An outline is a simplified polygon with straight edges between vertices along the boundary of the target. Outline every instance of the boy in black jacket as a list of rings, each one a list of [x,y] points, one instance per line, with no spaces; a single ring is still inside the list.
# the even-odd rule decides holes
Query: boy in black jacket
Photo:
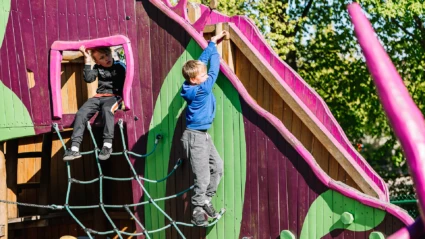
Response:
[[[112,53],[110,47],[102,47],[91,49],[91,54],[86,50],[85,46],[81,46],[80,50],[83,54],[85,59],[84,80],[89,83],[94,82],[98,77],[98,87],[95,96],[87,100],[83,106],[78,111],[74,123],[74,129],[71,138],[72,144],[71,149],[66,151],[63,160],[68,161],[82,157],[79,151],[87,121],[97,112],[101,112],[104,125],[103,137],[104,143],[99,156],[99,160],[105,160],[109,158],[112,151],[112,144],[114,133],[114,112],[120,108],[122,101],[122,92],[125,79],[126,68],[124,64],[114,61],[112,57]],[[92,70],[91,68],[91,57],[96,62]]]

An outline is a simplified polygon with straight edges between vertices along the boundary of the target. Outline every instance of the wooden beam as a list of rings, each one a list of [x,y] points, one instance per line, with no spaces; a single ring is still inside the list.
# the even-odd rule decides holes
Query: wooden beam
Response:
[[[270,66],[267,61],[262,58],[256,51],[254,53],[254,46],[240,37],[238,29],[233,24],[229,24],[230,38],[240,50],[267,81],[270,85],[288,105],[324,146],[329,152],[352,178],[356,180],[357,183],[363,192],[373,197],[377,198],[378,194],[372,186],[354,166],[349,160],[346,155],[347,153],[342,152],[335,143],[335,138],[332,142],[333,137],[331,134],[321,130],[309,115],[305,109],[300,106],[290,94],[291,89],[288,89],[277,80],[275,76],[279,74],[273,69],[269,69]]]
[[[216,25],[206,25],[203,30],[203,33],[212,33],[216,31]]]
[[[24,152],[22,153],[18,153],[17,158],[40,158],[42,157],[42,153],[40,152]]]
[[[18,191],[25,189],[36,189],[40,188],[40,183],[38,182],[29,182],[25,183],[17,184],[17,187]]]
[[[17,190],[18,192],[17,183],[17,177],[18,157],[17,159],[18,152],[18,148],[19,144],[17,139],[13,139],[8,141],[6,145],[6,157],[7,179],[7,185],[8,191],[7,196],[7,200],[15,202],[17,201]],[[8,205],[8,218],[14,218],[18,217],[18,210],[17,205],[13,204]]]
[[[6,161],[4,153],[4,147],[3,143],[0,143],[0,199],[5,200],[7,200],[7,187],[6,168]],[[4,203],[0,203],[0,238],[3,239],[7,239],[8,237],[7,230],[8,232],[8,205]]]
[[[198,3],[188,2],[187,7],[188,12],[188,16],[190,23],[194,23],[200,18],[201,14],[201,9],[199,5],[201,5]]]
[[[63,51],[62,54],[62,63],[84,63],[84,59],[83,54],[79,51]]]
[[[43,135],[41,168],[40,173],[41,173],[40,178],[39,202],[39,204],[44,205],[45,205],[49,204],[48,195],[49,195],[50,177],[50,172],[52,149],[52,133],[50,132],[48,133]],[[38,211],[39,214],[46,214],[50,211],[48,210],[43,208],[39,208]]]
[[[9,230],[17,230],[31,228],[45,227],[49,226],[49,220],[45,219],[41,219],[43,220],[24,221],[26,222],[20,223],[9,224]]]

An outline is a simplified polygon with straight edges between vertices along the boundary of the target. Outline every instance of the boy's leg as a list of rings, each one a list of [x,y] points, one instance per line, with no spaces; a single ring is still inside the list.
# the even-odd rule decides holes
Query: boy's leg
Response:
[[[73,133],[71,137],[72,145],[73,146],[79,147],[82,141],[83,136],[87,121],[99,110],[99,99],[97,98],[89,98],[78,111],[75,118],[74,122],[74,126]]]
[[[201,132],[196,132],[189,130],[185,130],[181,139],[183,144],[184,149],[187,155],[190,160],[191,165],[194,176],[194,194],[191,200],[192,204],[196,207],[202,207],[207,199],[206,194],[207,188],[209,184],[210,180],[209,165],[208,158],[209,160],[209,146],[206,142],[206,134]]]
[[[215,194],[221,179],[222,178],[224,169],[223,168],[223,161],[217,151],[214,144],[211,139],[209,136],[208,143],[210,145],[209,158],[210,178],[210,182],[208,186],[206,194],[208,198],[209,202],[211,199]]]
[[[114,113],[119,107],[122,101],[121,97],[118,96],[114,97],[105,97],[101,98],[101,106],[102,120],[104,125],[103,138],[104,145],[103,146],[100,154],[98,159],[105,160],[109,158],[112,151],[112,144],[114,136]]]
[[[217,189],[223,174],[223,161],[219,155],[211,139],[211,137],[208,137],[208,142],[206,143],[210,146],[209,157],[210,180],[210,182],[208,186],[206,194],[208,202],[203,208],[205,210],[209,217],[215,218],[219,215],[218,214],[213,206],[211,202],[211,198],[215,195]]]
[[[71,139],[72,144],[71,146],[71,150],[66,150],[63,160],[68,161],[76,159],[81,158],[81,154],[79,152],[79,148],[83,138],[83,136],[87,121],[98,111],[99,104],[99,100],[95,98],[90,98],[78,111],[75,118],[74,122],[74,126],[73,133]]]

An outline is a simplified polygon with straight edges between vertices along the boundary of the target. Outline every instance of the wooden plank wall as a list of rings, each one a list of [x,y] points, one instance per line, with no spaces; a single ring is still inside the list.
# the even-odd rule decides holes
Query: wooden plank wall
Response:
[[[278,238],[282,230],[290,230],[295,236],[299,238],[307,214],[313,202],[322,194],[328,190],[317,178],[305,161],[296,151],[280,134],[272,125],[254,111],[245,101],[241,100],[242,110],[244,117],[245,133],[247,141],[247,158],[246,187],[244,199],[243,218],[239,238]],[[333,215],[329,218],[325,217],[323,209],[321,206],[316,213],[317,217],[308,222],[315,226],[309,227],[308,235],[315,235],[330,229],[332,223],[336,223],[340,216]],[[388,235],[403,227],[403,223],[393,215],[387,214],[382,222],[374,229]],[[367,238],[372,230],[357,232],[346,230],[335,230],[321,238],[337,238],[342,239]],[[343,201],[342,196],[338,197],[334,196],[328,206],[334,209],[347,208],[347,202]],[[352,208],[353,215],[359,215],[370,220],[374,219],[375,211],[381,209],[372,209],[372,215],[365,217],[363,207]],[[355,205],[361,205],[357,201]],[[309,238],[317,238],[313,236]]]
[[[61,89],[63,114],[75,114],[82,105],[90,98],[96,94],[96,90],[98,85],[97,81],[90,83],[86,83],[83,79],[83,75],[84,63],[62,63],[61,72],[61,83],[62,87]]]
[[[342,167],[330,154],[326,149],[292,110],[281,98],[278,94],[262,76],[258,71],[236,46],[231,43],[231,51],[234,55],[233,62],[236,74],[241,81],[245,86],[248,92],[257,102],[262,108],[271,113],[281,120],[288,129],[310,152],[324,171],[334,179],[342,182],[361,191],[357,184],[355,182],[346,172]],[[210,34],[204,34],[205,39],[210,39],[212,35]]]

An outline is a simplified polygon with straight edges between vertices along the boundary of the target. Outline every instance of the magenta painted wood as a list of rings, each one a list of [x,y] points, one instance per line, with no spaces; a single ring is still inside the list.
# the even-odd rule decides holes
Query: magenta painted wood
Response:
[[[7,38],[12,41],[8,41],[8,46],[9,70],[11,74],[12,79],[16,79],[27,78],[27,73],[25,69],[19,66],[20,59],[24,59],[24,54],[22,40],[21,32],[15,30],[19,28],[19,18],[17,13],[12,11],[10,15],[12,21],[11,24],[15,32],[14,36],[10,34],[11,38]],[[31,116],[32,116],[31,102],[29,94],[28,86],[27,82],[23,81],[17,81],[12,80],[12,89],[14,89],[18,92],[16,96],[20,97],[22,102],[23,102]],[[17,118],[16,121],[19,121],[23,119]],[[30,124],[26,126],[31,126]]]
[[[110,32],[109,28],[107,11],[106,6],[106,1],[96,1],[95,4],[96,23],[96,27],[98,36],[96,37],[101,38],[106,37],[111,35]]]
[[[67,24],[68,26],[67,19],[67,6],[66,2],[62,1],[62,3],[59,3],[59,1],[57,6],[58,14],[58,18],[57,18],[59,34],[59,40],[65,41],[69,40],[69,33],[67,29]]]
[[[348,9],[353,22],[358,40],[363,50],[368,68],[372,75],[375,83],[377,87],[377,91],[385,111],[396,134],[400,141],[407,160],[416,189],[417,197],[422,209],[421,216],[423,223],[425,218],[423,211],[425,207],[425,176],[424,172],[425,164],[425,124],[423,115],[412,99],[394,65],[377,38],[373,29],[365,15],[363,13],[361,7],[357,4],[351,4]]]
[[[89,25],[89,29],[90,39],[91,39],[97,38],[102,37],[98,35],[97,25],[98,19],[97,21],[95,2],[97,0],[87,0],[87,10]]]
[[[109,31],[110,31],[109,35],[114,35],[121,34],[121,32],[119,30],[119,26],[118,21],[119,23],[118,10],[118,1],[116,0],[108,0],[110,1],[105,1],[106,7],[106,13]]]
[[[78,6],[78,10],[76,14],[76,18],[78,29],[78,39],[90,39],[89,28],[88,12],[87,5],[87,0],[74,0],[76,6]]]
[[[172,10],[180,16],[185,19],[188,19],[187,8],[187,4],[188,0],[179,0],[176,6],[172,7]],[[166,3],[170,2],[167,0]]]
[[[66,0],[66,4],[62,2],[62,5],[66,5],[67,10],[65,18],[67,19],[67,28],[69,37],[68,40],[76,40],[80,39],[79,36],[79,27],[77,19],[77,14],[78,12],[75,0]]]
[[[81,45],[85,45],[88,48],[103,46],[123,45],[124,51],[126,58],[126,76],[123,91],[123,99],[126,110],[131,109],[131,104],[130,93],[134,75],[134,59],[130,41],[127,37],[120,35],[107,37],[92,40],[76,41],[56,41],[51,45],[50,72],[50,81],[53,99],[52,104],[53,112],[53,116],[60,119],[62,116],[62,106],[60,69],[61,69],[60,65],[62,57],[58,58],[57,53],[61,54],[60,51],[69,50],[78,50]],[[54,82],[58,80],[58,84]]]
[[[53,112],[53,116],[56,118],[62,118],[63,111],[62,106],[61,83],[61,68],[62,54],[57,50],[53,50],[53,48],[50,52],[50,75],[51,95],[53,104],[52,106]]]
[[[387,238],[390,239],[407,239],[424,238],[425,236],[425,231],[424,224],[421,219],[422,218],[418,218],[414,223],[406,227],[404,227]]]
[[[205,10],[197,21],[192,25],[198,32],[202,32],[202,31],[207,23],[207,22],[210,18],[211,12],[210,10]]]

